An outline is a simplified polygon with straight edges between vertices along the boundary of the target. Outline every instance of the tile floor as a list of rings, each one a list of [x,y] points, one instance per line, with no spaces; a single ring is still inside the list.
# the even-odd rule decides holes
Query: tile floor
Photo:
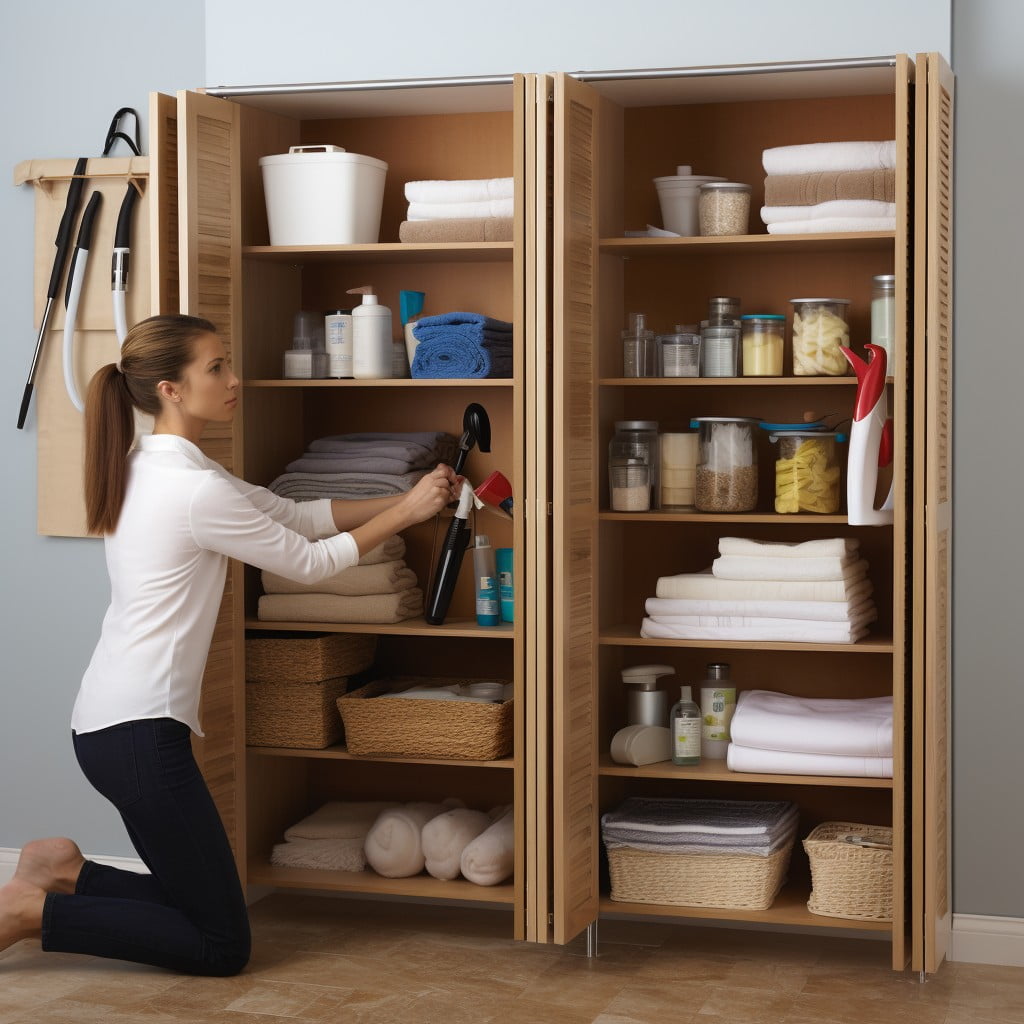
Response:
[[[188,978],[149,968],[63,954],[43,954],[35,942],[20,943],[0,956],[0,1024],[267,1024],[318,1021],[363,1024],[694,1024],[1024,1024],[1024,968],[949,964],[922,986],[914,975],[893,973],[888,965],[888,944],[873,941],[610,921],[600,924],[600,958],[588,961],[581,939],[565,948],[516,943],[507,938],[512,923],[507,913],[276,894],[251,907],[255,941],[253,961],[242,975],[226,979]]]

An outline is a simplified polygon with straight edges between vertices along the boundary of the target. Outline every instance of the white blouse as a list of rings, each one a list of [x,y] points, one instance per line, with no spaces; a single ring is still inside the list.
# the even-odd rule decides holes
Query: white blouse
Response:
[[[315,583],[358,563],[359,550],[350,533],[337,534],[329,499],[297,503],[235,478],[188,440],[174,434],[143,435],[129,458],[126,494],[117,529],[104,539],[112,600],[103,621],[101,636],[82,681],[72,716],[72,729],[83,734],[130,720],[169,717],[182,722],[202,736],[198,713],[202,677],[222,597],[228,556],[299,582]]]

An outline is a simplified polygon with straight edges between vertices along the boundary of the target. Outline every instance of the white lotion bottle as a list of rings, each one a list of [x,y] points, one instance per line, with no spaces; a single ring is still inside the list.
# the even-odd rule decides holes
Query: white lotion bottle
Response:
[[[392,316],[389,307],[380,305],[371,285],[347,290],[349,294],[362,294],[362,303],[353,309],[353,378],[358,379],[389,379],[392,375],[393,356],[392,337]]]

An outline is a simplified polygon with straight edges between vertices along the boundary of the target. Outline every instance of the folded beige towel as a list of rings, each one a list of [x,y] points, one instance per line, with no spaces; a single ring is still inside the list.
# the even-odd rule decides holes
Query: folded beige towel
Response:
[[[868,170],[820,172],[788,175],[769,175],[765,180],[765,197],[764,202],[766,206],[809,206],[836,200],[874,200],[890,203],[895,202],[895,170],[877,168]]]
[[[399,230],[399,241],[405,243],[482,242],[494,242],[511,241],[513,237],[513,217],[488,217],[481,218],[425,220],[417,221],[402,221]]]
[[[324,840],[358,838],[362,841],[379,814],[385,810],[400,806],[399,802],[373,801],[331,801],[324,804],[310,815],[286,829],[284,835],[286,840]]]
[[[332,839],[300,839],[277,844],[273,847],[271,858],[272,864],[288,867],[324,870],[359,872],[365,870],[366,862],[363,846],[364,839]]]
[[[314,584],[303,584],[292,581],[265,570],[261,573],[264,591],[269,594],[300,594],[321,593],[352,597],[397,593],[415,587],[418,581],[415,573],[407,567],[404,561],[397,560],[369,565],[359,564]]]
[[[358,564],[362,566],[403,559],[406,551],[405,540],[397,534],[392,536],[360,557]]]
[[[461,856],[467,845],[491,825],[491,818],[483,812],[464,808],[455,808],[434,818],[422,827],[422,846],[427,873],[440,880],[451,880],[459,877]]]
[[[261,596],[258,605],[258,619],[266,621],[330,622],[378,624],[397,623],[423,614],[423,592],[418,588],[411,588],[400,593],[349,597],[321,593],[305,594],[273,594]]]

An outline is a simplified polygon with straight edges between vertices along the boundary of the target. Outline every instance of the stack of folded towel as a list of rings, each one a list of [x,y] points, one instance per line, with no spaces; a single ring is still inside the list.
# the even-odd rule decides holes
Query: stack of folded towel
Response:
[[[272,482],[269,489],[282,496],[300,501],[324,498],[357,499],[392,496],[406,492],[429,470],[441,462],[450,462],[454,457],[458,440],[444,431],[395,433],[358,433],[325,437],[312,441],[303,455],[286,466],[286,471]]]
[[[772,148],[763,151],[763,166],[767,176],[765,180],[765,205],[760,212],[770,234],[797,234],[827,232],[893,230],[895,226],[895,179],[896,151],[895,140],[880,141],[821,143]]]
[[[315,584],[300,584],[264,570],[261,575],[264,593],[258,601],[258,618],[263,621],[369,623],[384,624],[402,621],[423,614],[423,594],[417,585],[417,577],[404,561],[405,543],[397,534],[366,553],[356,565]]]
[[[648,599],[640,636],[651,638],[813,643],[855,643],[867,634],[869,625],[877,618],[866,562],[858,557],[859,540],[848,538],[830,538],[794,544],[764,542],[743,538],[720,538],[719,555],[708,572],[662,577],[657,582],[656,597]]]
[[[673,854],[735,854],[767,857],[793,842],[798,824],[798,807],[790,801],[748,801],[629,797],[617,808],[601,817],[602,840],[608,849],[625,848],[649,852]]]
[[[486,242],[511,241],[513,237],[513,178],[456,180],[427,180],[406,182],[404,195],[409,202],[407,218],[399,227],[399,240],[406,243],[465,242]]]
[[[332,801],[321,806],[317,811],[288,828],[284,834],[285,842],[274,846],[271,858],[273,864],[290,867],[328,870],[361,871],[366,867],[364,844],[369,831],[383,811],[399,807],[399,803],[366,801],[350,802]]]
[[[469,378],[507,378],[513,376],[513,324],[471,312],[452,312],[441,315],[421,318],[415,324],[413,331],[417,344],[411,370],[412,378],[464,379]]]
[[[893,774],[893,702],[891,697],[852,699],[807,698],[760,690],[742,691],[730,725],[731,741],[726,759],[731,771],[779,774],[891,778]]]

